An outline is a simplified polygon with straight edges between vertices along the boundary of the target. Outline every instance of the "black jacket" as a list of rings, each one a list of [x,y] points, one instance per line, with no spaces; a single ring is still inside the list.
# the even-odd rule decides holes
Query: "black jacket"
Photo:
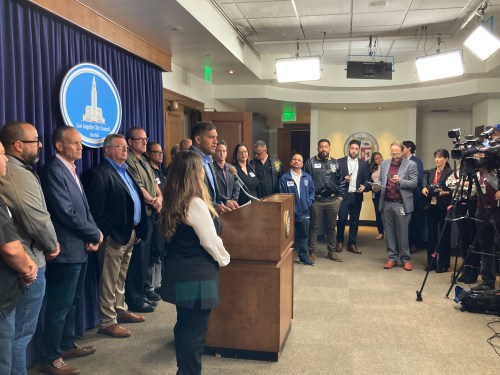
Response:
[[[326,160],[322,160],[316,155],[305,162],[304,170],[310,174],[313,179],[315,188],[315,201],[323,201],[332,200],[336,197],[342,197],[344,194],[345,186],[345,182],[343,174],[337,159],[333,158],[329,156]]]

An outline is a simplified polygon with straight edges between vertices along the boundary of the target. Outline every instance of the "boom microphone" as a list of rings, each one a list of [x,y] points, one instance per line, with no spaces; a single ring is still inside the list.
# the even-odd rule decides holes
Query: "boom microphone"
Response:
[[[248,188],[238,175],[237,172],[236,168],[234,166],[230,166],[228,170],[231,175],[235,178],[235,180],[238,184],[246,196],[253,200],[259,200],[259,198],[257,198],[251,195]]]

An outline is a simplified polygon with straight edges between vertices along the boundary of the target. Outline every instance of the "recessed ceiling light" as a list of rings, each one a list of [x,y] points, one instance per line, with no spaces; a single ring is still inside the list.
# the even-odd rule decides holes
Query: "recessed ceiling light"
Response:
[[[347,110],[348,108],[347,107],[343,107],[343,110]]]
[[[233,73],[234,75],[234,69],[233,71],[232,69],[228,71],[228,74],[232,75]]]
[[[379,110],[383,109],[383,107],[381,106],[377,106],[379,107],[375,107]]]
[[[172,30],[175,31],[183,31],[183,28],[179,26],[175,27],[172,27]]]

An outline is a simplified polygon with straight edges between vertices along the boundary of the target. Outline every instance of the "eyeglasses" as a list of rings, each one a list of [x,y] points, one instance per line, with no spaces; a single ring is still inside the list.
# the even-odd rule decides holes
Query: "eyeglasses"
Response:
[[[106,147],[111,148],[115,148],[121,151],[125,150],[128,151],[129,147],[125,145],[126,146],[122,145],[111,145]]]
[[[151,153],[158,154],[164,154],[164,151],[150,151]]]
[[[132,138],[133,141],[138,141],[147,143],[149,140],[149,138]]]
[[[255,157],[256,156],[259,156],[263,154],[265,152],[263,151],[259,153],[258,152],[254,152]]]

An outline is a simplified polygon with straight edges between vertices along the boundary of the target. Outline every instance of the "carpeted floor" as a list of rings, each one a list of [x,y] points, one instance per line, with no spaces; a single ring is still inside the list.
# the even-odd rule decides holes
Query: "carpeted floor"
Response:
[[[212,357],[207,355],[203,356],[203,375],[268,374],[365,374],[369,375],[404,374],[500,374],[500,358],[486,340],[494,333],[486,326],[489,321],[499,321],[493,325],[500,333],[499,317],[462,312],[453,300],[444,298],[450,284],[450,273],[430,274],[423,292],[423,302],[416,302],[416,290],[420,288],[425,274],[425,250],[413,255],[414,271],[408,272],[399,267],[389,270],[382,267],[386,259],[385,241],[375,241],[376,229],[365,227],[360,229],[358,244],[363,254],[357,255],[343,251],[340,255],[345,261],[339,264],[326,259],[325,243],[320,243],[318,259],[314,267],[295,264],[295,308],[292,329],[281,358],[278,363]],[[145,323],[126,325],[134,334],[128,339],[115,339],[96,334],[96,329],[89,331],[79,343],[83,345],[94,345],[98,348],[95,354],[89,357],[67,360],[70,364],[80,369],[82,374],[102,375],[109,374],[175,374],[176,366],[172,331],[175,321],[175,308],[161,301],[156,311],[148,315]],[[29,374],[38,374],[36,365]],[[500,347],[500,337],[493,340]]]

